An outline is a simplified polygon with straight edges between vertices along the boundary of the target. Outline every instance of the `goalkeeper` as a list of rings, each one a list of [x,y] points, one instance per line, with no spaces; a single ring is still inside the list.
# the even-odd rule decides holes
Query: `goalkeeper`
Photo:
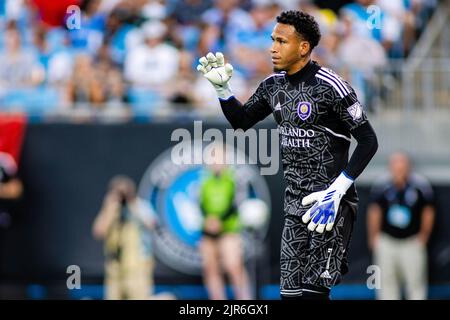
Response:
[[[347,272],[347,258],[350,239],[357,208],[358,197],[353,182],[363,171],[378,148],[377,138],[352,87],[334,72],[311,60],[311,52],[319,42],[321,36],[318,25],[312,16],[299,11],[285,11],[279,16],[272,33],[273,43],[270,50],[275,73],[264,79],[250,99],[243,105],[234,97],[229,82],[234,68],[229,64],[225,64],[222,53],[210,54],[201,58],[197,69],[210,81],[217,91],[223,113],[234,129],[248,129],[271,114],[278,125],[284,176],[287,182],[284,207],[285,218],[281,244],[280,271],[281,276],[280,291],[281,299],[329,299],[330,289],[341,281],[342,275]],[[349,161],[349,150],[352,135],[356,139],[357,145]]]

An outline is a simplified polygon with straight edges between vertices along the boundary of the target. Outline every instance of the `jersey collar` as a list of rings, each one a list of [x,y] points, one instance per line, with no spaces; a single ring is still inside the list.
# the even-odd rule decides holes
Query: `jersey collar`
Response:
[[[310,60],[309,61],[302,69],[301,69],[297,72],[291,75],[286,75],[286,79],[293,84],[297,84],[305,81],[317,72],[317,70],[321,68],[320,67],[316,61]]]

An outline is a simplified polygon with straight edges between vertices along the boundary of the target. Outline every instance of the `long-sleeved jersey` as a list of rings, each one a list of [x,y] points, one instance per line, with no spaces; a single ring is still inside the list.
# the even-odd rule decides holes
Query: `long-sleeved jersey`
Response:
[[[362,172],[377,150],[377,138],[353,89],[349,84],[334,72],[319,65],[312,60],[295,74],[278,73],[271,75],[262,82],[247,102],[243,105],[234,97],[221,101],[222,110],[234,129],[240,128],[246,130],[272,113],[278,125],[283,168],[287,186],[285,194],[285,212],[289,214],[302,215],[304,211],[301,205],[301,198],[310,193],[326,189],[342,171],[354,179]],[[358,198],[353,184],[344,197],[345,200],[356,203]],[[358,144],[350,160],[348,154],[352,135],[357,140]]]

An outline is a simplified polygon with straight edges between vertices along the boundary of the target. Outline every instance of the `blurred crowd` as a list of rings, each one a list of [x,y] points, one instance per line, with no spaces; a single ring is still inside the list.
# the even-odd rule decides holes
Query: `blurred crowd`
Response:
[[[31,115],[72,114],[90,117],[94,114],[129,116],[137,115],[172,114],[179,112],[214,114],[220,111],[214,91],[196,71],[198,58],[210,51],[221,51],[236,69],[231,84],[237,97],[246,101],[262,79],[273,71],[268,50],[271,44],[270,36],[276,17],[283,9],[300,9],[314,15],[319,22],[323,36],[319,47],[315,49],[313,59],[339,72],[352,83],[363,102],[370,106],[371,89],[370,80],[377,69],[386,67],[390,59],[401,59],[407,56],[436,6],[437,0],[341,0],[334,1],[292,0],[75,0],[47,1],[43,0],[0,0],[0,111],[24,111]]]

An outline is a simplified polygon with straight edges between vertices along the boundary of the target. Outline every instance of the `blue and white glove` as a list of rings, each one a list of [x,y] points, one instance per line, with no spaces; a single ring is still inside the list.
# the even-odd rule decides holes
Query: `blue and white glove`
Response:
[[[221,52],[217,52],[214,56],[214,54],[210,52],[207,55],[200,58],[199,61],[200,64],[197,66],[197,70],[201,72],[206,79],[213,85],[217,93],[219,98],[226,100],[230,97],[233,96],[229,82],[232,76],[233,71],[233,67],[230,63],[225,64],[224,56]]]
[[[302,217],[302,221],[306,224],[311,220],[307,228],[311,231],[315,231],[323,234],[325,227],[328,232],[332,230],[336,217],[341,199],[353,183],[353,179],[349,178],[343,171],[330,186],[325,190],[313,193],[303,198],[302,203],[303,206],[316,202]]]

